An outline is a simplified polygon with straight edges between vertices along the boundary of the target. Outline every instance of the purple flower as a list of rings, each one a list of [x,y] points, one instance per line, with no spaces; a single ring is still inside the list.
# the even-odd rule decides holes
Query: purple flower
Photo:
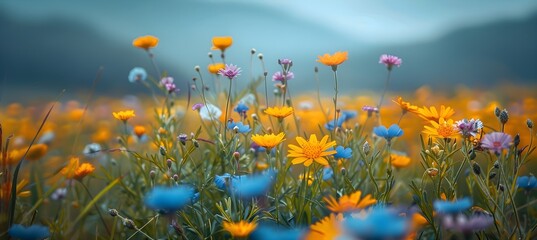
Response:
[[[285,79],[285,81],[290,80],[294,78],[294,73],[289,71],[285,75],[281,72],[279,71],[275,73],[274,73],[272,77],[273,81],[278,81],[283,82]]]
[[[198,111],[204,106],[203,103],[197,103],[192,106],[192,110],[197,111]]]
[[[379,64],[380,63],[386,65],[389,71],[390,70],[395,66],[399,67],[402,63],[402,59],[398,57],[393,55],[384,54],[380,56]]]
[[[457,214],[456,216],[448,215],[443,216],[442,222],[444,227],[447,229],[451,229],[465,234],[469,234],[473,232],[484,230],[493,224],[494,222],[492,215],[481,213],[473,214],[471,216],[467,216],[463,214]]]
[[[509,148],[512,141],[512,137],[509,135],[502,132],[495,132],[487,134],[486,134],[481,141],[481,146],[488,149],[492,151],[496,154],[500,154],[501,153],[503,149],[507,149]]]
[[[178,92],[179,90],[174,83],[166,83],[164,86],[168,92],[169,93],[171,94],[172,93]]]
[[[368,117],[371,117],[372,115],[372,113],[378,113],[379,111],[380,110],[376,107],[366,105],[362,107],[362,110],[367,112],[368,113]]]
[[[479,119],[475,120],[475,119],[468,120],[466,119],[462,119],[464,120],[457,121],[455,124],[459,131],[463,136],[464,137],[468,137],[473,136],[475,137],[479,130],[483,128],[483,124]]]
[[[278,62],[280,65],[290,65],[292,64],[292,60],[285,58],[283,59],[279,59]]]
[[[226,63],[225,68],[219,70],[218,73],[218,74],[226,77],[230,79],[231,80],[240,75],[241,69],[235,65],[231,64],[227,65]]]
[[[166,84],[170,84],[174,82],[174,79],[171,77],[166,77],[162,78],[160,82],[162,86],[165,86]]]

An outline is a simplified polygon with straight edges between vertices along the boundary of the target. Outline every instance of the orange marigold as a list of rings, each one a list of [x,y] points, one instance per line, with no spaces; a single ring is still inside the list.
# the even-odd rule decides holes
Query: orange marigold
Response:
[[[243,237],[247,237],[257,226],[257,224],[253,222],[248,222],[243,220],[239,222],[224,222],[223,224],[223,228],[231,234],[233,238],[239,237],[239,238]]]
[[[142,36],[137,38],[133,40],[133,46],[147,50],[155,47],[158,45],[159,40],[157,37],[149,35],[145,35],[147,36]]]

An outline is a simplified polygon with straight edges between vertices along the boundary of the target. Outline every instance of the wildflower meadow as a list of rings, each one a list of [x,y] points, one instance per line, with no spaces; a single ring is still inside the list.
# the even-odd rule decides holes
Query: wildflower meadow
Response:
[[[208,57],[209,66],[193,66],[187,87],[161,68],[159,56],[153,52],[164,39],[149,35],[133,39],[131,51],[144,51],[152,68],[134,67],[125,73],[124,84],[137,84],[147,89],[145,94],[134,99],[95,98],[90,88],[88,98],[66,101],[61,96],[37,106],[14,102],[0,109],[1,188],[0,193],[0,237],[4,239],[365,239],[537,239],[537,204],[533,120],[537,120],[537,96],[521,98],[528,89],[510,85],[511,91],[499,91],[462,88],[450,96],[424,86],[413,92],[402,92],[392,88],[391,83],[398,80],[397,70],[405,67],[405,56],[385,54],[369,61],[378,62],[378,68],[369,70],[385,73],[383,89],[364,95],[342,94],[338,70],[353,67],[347,64],[348,52],[335,46],[333,52],[322,52],[308,63],[315,77],[309,84],[317,86],[317,91],[303,92],[292,80],[303,73],[293,71],[294,59],[260,52],[255,49],[238,56],[228,56],[227,49],[232,48],[234,37],[222,36],[201,40],[212,44]],[[238,66],[228,59],[250,58],[250,66]],[[277,73],[265,71],[267,65],[279,66]],[[332,83],[330,89],[320,89],[319,81]],[[249,68],[259,66],[264,71],[256,72]],[[319,73],[329,73],[330,78],[321,78]]]

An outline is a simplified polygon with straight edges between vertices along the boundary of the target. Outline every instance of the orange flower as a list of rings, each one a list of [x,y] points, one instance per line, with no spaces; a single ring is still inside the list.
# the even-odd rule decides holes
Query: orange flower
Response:
[[[318,56],[318,58],[317,62],[319,62],[327,66],[331,66],[334,70],[338,67],[337,66],[344,62],[348,59],[348,52],[346,51],[344,52],[337,52],[332,55],[326,54],[325,54],[322,56]]]
[[[391,153],[391,165],[397,168],[401,168],[409,166],[411,162],[411,159],[407,156],[396,154]]]
[[[418,109],[418,107],[410,104],[409,102],[404,102],[402,98],[403,97],[399,97],[395,100],[391,100],[398,105],[399,105],[403,112],[404,115],[407,112],[417,113]]]
[[[208,67],[208,71],[212,74],[218,74],[218,72],[220,69],[224,69],[225,68],[225,64],[223,63],[216,63],[212,64],[209,64]]]
[[[327,166],[328,162],[325,157],[335,154],[337,151],[331,149],[336,145],[335,141],[328,142],[328,135],[324,136],[319,142],[315,134],[311,134],[308,141],[301,137],[296,137],[296,141],[298,142],[299,146],[291,144],[288,145],[290,149],[287,156],[294,159],[292,160],[292,164],[303,164],[307,167],[311,165],[314,161],[322,165]]]
[[[336,239],[341,233],[340,225],[343,220],[343,214],[334,215],[336,214],[331,214],[321,220],[310,226],[310,230],[305,237],[306,240],[329,240]]]
[[[64,176],[69,179],[75,179],[80,180],[84,178],[86,176],[92,173],[95,169],[93,165],[89,163],[84,163],[80,165],[79,162],[79,158],[74,157],[70,159],[70,161],[67,166],[63,168],[60,172]]]
[[[247,237],[257,226],[257,224],[253,222],[248,222],[243,220],[239,222],[223,222],[223,228],[231,234],[233,238],[238,237]]]
[[[148,50],[157,46],[159,41],[160,40],[156,37],[149,35],[145,35],[147,36],[142,36],[137,38],[133,40],[133,46],[147,50]]]
[[[113,112],[113,115],[116,119],[121,120],[124,122],[125,122],[131,118],[136,116],[135,115],[134,110],[127,110],[125,111]]]
[[[433,121],[438,122],[440,118],[448,119],[450,117],[455,113],[453,109],[449,107],[446,108],[443,104],[438,112],[434,106],[433,106],[429,108],[425,107],[419,108],[416,113],[418,114],[418,116],[428,121]]]
[[[25,159],[30,161],[37,160],[41,159],[47,152],[48,150],[48,146],[44,144],[36,144],[31,146],[27,154]],[[16,161],[20,160],[26,151],[26,148],[24,148],[18,151],[18,153],[20,155],[16,156],[20,159],[13,159]]]
[[[136,125],[135,127],[134,125],[133,131],[135,135],[139,138],[140,138],[146,133],[146,129],[145,127],[140,125]]]
[[[212,45],[212,50],[218,50],[225,51],[225,49],[232,45],[233,41],[232,37],[228,36],[222,36],[220,37],[213,37],[212,39],[213,47]]]
[[[374,204],[378,201],[376,199],[372,198],[370,194],[366,195],[362,200],[361,198],[361,192],[359,190],[349,195],[345,195],[339,198],[339,201],[336,201],[334,197],[330,196],[323,199],[328,204],[327,208],[334,212],[343,212],[352,211],[365,208],[366,207]]]

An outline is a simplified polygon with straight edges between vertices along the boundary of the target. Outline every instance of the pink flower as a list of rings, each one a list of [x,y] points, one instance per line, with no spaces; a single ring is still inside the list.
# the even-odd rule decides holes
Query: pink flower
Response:
[[[512,137],[509,135],[502,132],[495,132],[487,134],[486,134],[481,141],[481,146],[490,150],[499,155],[502,151],[503,149],[507,149],[509,148],[512,141]]]
[[[205,105],[202,103],[197,103],[192,106],[192,110],[197,111],[198,111]]]
[[[166,77],[162,78],[160,82],[162,86],[165,86],[167,84],[172,84],[174,81],[175,80],[171,77]]]
[[[226,63],[225,68],[219,70],[218,73],[220,75],[227,77],[231,80],[240,75],[241,69],[236,66],[236,65],[231,64],[227,65]]]
[[[286,81],[294,78],[294,74],[291,72],[286,72],[288,73],[284,75],[283,73],[278,71],[279,72],[274,73],[272,77],[273,81],[278,81],[283,82],[284,80]]]
[[[380,56],[380,58],[379,63],[384,64],[385,64],[389,71],[390,70],[391,70],[393,66],[395,66],[399,67],[402,63],[402,59],[398,57],[393,55],[384,54]]]

